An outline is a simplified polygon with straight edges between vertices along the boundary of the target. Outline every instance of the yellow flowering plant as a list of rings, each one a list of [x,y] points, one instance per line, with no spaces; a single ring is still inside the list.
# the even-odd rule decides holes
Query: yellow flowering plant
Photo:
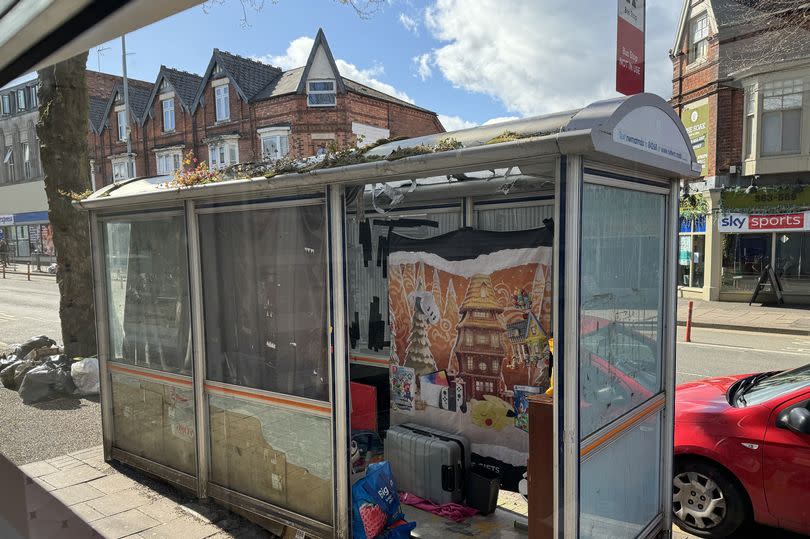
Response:
[[[219,171],[209,169],[207,163],[198,160],[192,151],[188,151],[184,156],[181,167],[175,172],[171,185],[178,187],[186,187],[222,181],[222,177]]]

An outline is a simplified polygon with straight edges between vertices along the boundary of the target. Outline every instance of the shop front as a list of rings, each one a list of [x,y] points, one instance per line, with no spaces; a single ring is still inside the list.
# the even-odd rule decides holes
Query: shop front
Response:
[[[48,211],[41,212],[29,212],[6,215],[0,215],[0,241],[4,242],[4,252],[10,262],[30,262],[46,267],[55,260],[55,253],[51,226],[48,220]]]
[[[180,188],[151,177],[113,184],[77,204],[89,212],[93,248],[105,457],[130,464],[198,494],[319,537],[352,537],[352,514],[365,524],[374,517],[368,505],[358,506],[358,490],[371,464],[386,461],[400,490],[427,500],[477,505],[483,480],[524,516],[500,509],[472,517],[463,528],[484,538],[516,533],[515,521],[530,522],[530,537],[653,537],[670,527],[674,385],[675,291],[678,274],[678,178],[694,176],[700,168],[680,120],[660,97],[643,94],[594,104],[581,110],[379,145],[368,151],[361,164]],[[460,536],[458,524],[406,503],[403,513],[420,537]],[[528,433],[539,394],[549,392],[548,436],[542,440]],[[426,457],[425,447],[448,447],[450,461],[443,464]],[[547,500],[519,495],[540,482],[549,485]]]

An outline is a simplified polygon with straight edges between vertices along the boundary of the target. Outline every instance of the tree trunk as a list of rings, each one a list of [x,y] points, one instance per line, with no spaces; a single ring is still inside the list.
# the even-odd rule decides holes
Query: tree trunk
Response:
[[[37,131],[41,147],[41,157],[54,244],[57,255],[57,279],[60,295],[60,316],[65,353],[70,357],[79,356],[83,357],[96,355],[95,313],[93,299],[93,286],[88,218],[72,206],[71,193],[82,193],[91,189],[87,143],[88,115],[88,96],[85,76],[87,52],[39,71],[39,119]]]

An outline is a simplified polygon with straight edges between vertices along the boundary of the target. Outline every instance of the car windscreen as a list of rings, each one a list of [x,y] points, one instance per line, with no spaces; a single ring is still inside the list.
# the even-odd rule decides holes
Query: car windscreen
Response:
[[[756,405],[767,401],[775,397],[780,396],[804,387],[810,386],[810,363],[801,367],[775,374],[758,382],[745,392],[744,397],[744,401],[746,406]]]

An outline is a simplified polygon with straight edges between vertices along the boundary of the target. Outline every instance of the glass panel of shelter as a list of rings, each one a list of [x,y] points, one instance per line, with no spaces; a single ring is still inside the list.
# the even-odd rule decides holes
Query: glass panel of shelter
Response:
[[[529,508],[517,493],[524,476],[528,454],[526,395],[544,393],[549,386],[552,279],[553,195],[534,192],[506,195],[499,191],[505,170],[500,170],[486,189],[479,189],[491,172],[469,178],[469,190],[451,178],[417,180],[417,189],[437,189],[442,182],[457,189],[412,201],[408,182],[389,185],[405,197],[401,204],[388,208],[392,191],[383,195],[380,186],[369,186],[348,196],[346,223],[351,375],[351,466],[353,482],[362,477],[369,464],[385,459],[390,463],[399,489],[430,498],[416,470],[408,467],[416,461],[401,442],[408,429],[433,428],[453,436],[467,437],[475,449],[466,457],[468,465],[482,475],[496,469],[502,491],[510,491],[516,507],[526,515]],[[418,513],[421,536],[435,532],[428,514]],[[522,181],[536,189],[544,182],[538,178],[522,176]],[[503,526],[512,528],[514,516],[494,515]]]

